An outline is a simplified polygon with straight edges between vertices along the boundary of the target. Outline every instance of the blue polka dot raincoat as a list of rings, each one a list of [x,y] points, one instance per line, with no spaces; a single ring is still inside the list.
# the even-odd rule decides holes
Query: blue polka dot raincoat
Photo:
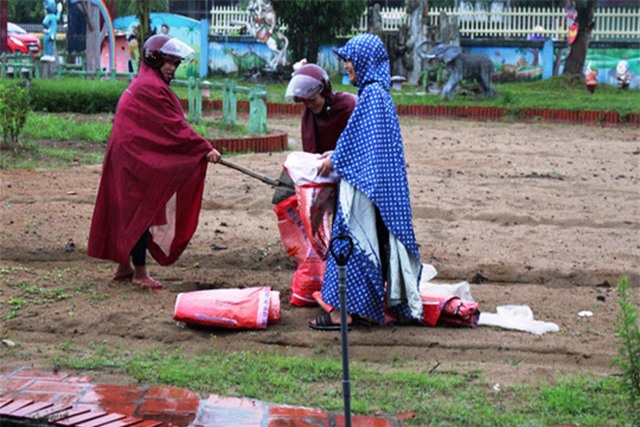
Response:
[[[422,265],[419,259],[419,251],[414,234],[402,137],[394,103],[390,95],[390,72],[388,55],[380,38],[369,33],[354,37],[336,52],[341,58],[352,62],[356,73],[359,99],[331,157],[334,168],[341,180],[332,236],[348,235],[354,241],[354,249],[346,265],[347,312],[383,322],[385,306],[398,318],[422,321],[422,306],[418,287]],[[336,259],[329,255],[322,290],[323,300],[338,308],[340,304]],[[384,281],[378,243],[375,208],[377,208],[389,233],[390,247],[388,283]]]

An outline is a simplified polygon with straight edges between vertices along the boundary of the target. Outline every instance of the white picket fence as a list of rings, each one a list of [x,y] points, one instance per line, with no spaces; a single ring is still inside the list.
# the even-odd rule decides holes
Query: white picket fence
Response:
[[[491,9],[483,9],[479,2],[475,7],[469,3],[463,3],[463,7],[458,9],[444,8],[429,8],[427,26],[438,29],[440,12],[444,11],[448,16],[457,16],[461,36],[465,38],[528,38],[534,34],[558,40],[565,39],[567,34],[566,15],[564,8],[525,8],[517,7],[506,9],[499,4],[494,3]],[[595,27],[592,33],[592,40],[640,40],[640,9],[612,8],[600,8],[595,11]],[[231,22],[248,22],[248,12],[235,6],[228,7],[215,7],[211,9],[210,35],[228,35],[236,33],[240,28]],[[404,9],[394,8],[381,8],[383,31],[394,31],[409,18]],[[367,17],[364,11],[358,27],[351,30],[355,34],[367,31]],[[533,31],[538,26],[543,27],[543,31]]]

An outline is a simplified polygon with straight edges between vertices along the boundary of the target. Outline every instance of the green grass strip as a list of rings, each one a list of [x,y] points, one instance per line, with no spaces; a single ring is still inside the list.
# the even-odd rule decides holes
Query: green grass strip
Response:
[[[415,413],[414,417],[403,422],[405,426],[467,426],[484,427],[544,426],[564,424],[598,426],[630,426],[631,421],[624,397],[620,392],[621,380],[615,377],[595,377],[588,374],[560,377],[555,385],[502,387],[496,391],[480,370],[428,372],[425,368],[411,364],[381,367],[350,362],[353,413],[364,415],[384,414],[391,416],[407,413]],[[81,370],[115,370],[126,374],[139,383],[176,386],[199,392],[204,396],[211,392],[223,396],[253,398],[273,403],[341,411],[343,407],[342,384],[342,362],[340,358],[315,357],[309,358],[247,352],[220,353],[214,350],[204,355],[186,357],[183,349],[168,354],[157,351],[129,354],[102,345],[81,355],[69,354],[69,348],[54,362],[56,366]]]

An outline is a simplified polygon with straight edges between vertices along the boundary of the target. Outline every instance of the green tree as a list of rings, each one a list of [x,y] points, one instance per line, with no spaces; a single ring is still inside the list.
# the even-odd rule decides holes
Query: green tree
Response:
[[[170,11],[170,0],[142,0],[144,1],[137,0],[133,1],[129,0],[115,0],[116,10],[117,17],[121,17],[131,15],[136,15],[139,9],[140,3],[147,3],[150,11],[155,13],[168,12]]]
[[[294,62],[306,57],[309,62],[317,62],[317,56],[320,45],[334,42],[338,35],[348,33],[350,29],[358,24],[360,18],[366,10],[367,0],[344,0],[340,1],[330,0],[272,0],[273,7],[279,20],[288,27],[286,35],[289,39],[291,53]]]
[[[18,24],[23,23],[40,23],[43,19],[45,15],[45,12],[42,0],[35,1],[13,0],[3,0],[7,2],[8,21],[10,21]]]
[[[153,34],[153,30],[150,25],[150,16],[151,12],[158,13],[165,12],[169,12],[170,8],[169,0],[138,0],[134,1],[128,0],[115,0],[117,16],[123,16],[136,15],[139,25],[135,30],[137,40],[139,41],[139,57],[142,58],[144,41]]]

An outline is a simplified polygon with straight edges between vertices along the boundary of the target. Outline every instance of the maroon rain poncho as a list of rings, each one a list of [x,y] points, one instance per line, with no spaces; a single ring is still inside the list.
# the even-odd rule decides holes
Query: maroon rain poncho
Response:
[[[103,166],[102,176],[92,219],[88,245],[88,254],[93,257],[111,260],[121,264],[128,264],[131,250],[146,230],[151,230],[148,244],[149,252],[160,265],[168,265],[176,261],[186,247],[196,229],[200,210],[207,164],[205,155],[213,149],[211,143],[192,129],[185,120],[178,98],[156,71],[143,63],[139,72],[122,95],[117,108]]]

